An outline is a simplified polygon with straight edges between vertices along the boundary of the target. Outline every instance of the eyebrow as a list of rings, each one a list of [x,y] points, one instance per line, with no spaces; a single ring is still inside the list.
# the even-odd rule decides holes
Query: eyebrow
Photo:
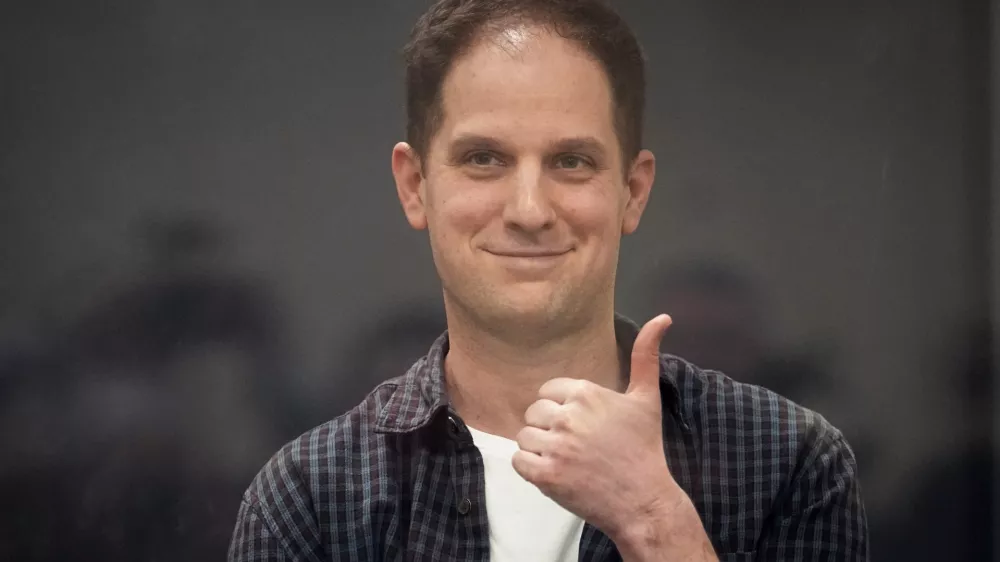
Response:
[[[499,152],[503,151],[502,144],[497,140],[490,137],[474,134],[465,134],[459,136],[450,143],[449,148],[449,153],[453,155],[459,155],[474,150],[491,150]]]
[[[563,139],[557,142],[553,145],[554,151],[559,153],[568,152],[576,152],[585,153],[597,157],[603,157],[607,154],[604,144],[594,137],[585,136],[583,137],[575,137]]]

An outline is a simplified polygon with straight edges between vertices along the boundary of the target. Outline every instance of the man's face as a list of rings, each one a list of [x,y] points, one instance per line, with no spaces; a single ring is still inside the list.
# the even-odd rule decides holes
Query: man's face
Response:
[[[428,228],[434,260],[441,278],[447,303],[493,326],[522,327],[584,320],[611,303],[621,233],[631,233],[637,226],[653,178],[653,156],[645,151],[626,170],[614,124],[612,94],[602,66],[574,44],[537,28],[514,28],[491,40],[481,41],[454,64],[442,88],[443,121],[428,145],[421,172],[413,172],[413,153],[407,158],[394,152],[394,169],[402,203],[412,226]]]

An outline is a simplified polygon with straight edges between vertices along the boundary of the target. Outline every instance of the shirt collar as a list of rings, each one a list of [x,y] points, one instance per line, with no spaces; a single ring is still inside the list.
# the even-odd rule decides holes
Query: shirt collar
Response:
[[[378,433],[408,433],[426,426],[443,410],[448,408],[449,402],[446,390],[444,361],[449,345],[448,334],[446,330],[432,345],[427,355],[419,359],[399,381],[388,401],[380,412],[374,429]],[[685,418],[681,412],[677,378],[685,363],[672,356],[661,354],[660,371],[661,393],[664,411],[669,412],[686,431],[689,427]],[[623,315],[616,313],[614,322],[616,338],[621,349],[629,357],[640,328],[636,323]]]

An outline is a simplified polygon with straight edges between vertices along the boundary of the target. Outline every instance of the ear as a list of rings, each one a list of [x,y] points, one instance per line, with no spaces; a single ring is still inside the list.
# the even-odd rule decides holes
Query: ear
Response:
[[[643,149],[639,152],[632,164],[627,180],[629,198],[626,204],[622,225],[622,235],[632,234],[638,227],[641,216],[648,202],[655,175],[655,157],[651,151]]]
[[[419,156],[411,146],[404,142],[400,142],[395,145],[392,152],[392,171],[396,185],[397,193],[405,215],[411,227],[418,230],[427,229],[427,221],[423,197],[423,175]]]

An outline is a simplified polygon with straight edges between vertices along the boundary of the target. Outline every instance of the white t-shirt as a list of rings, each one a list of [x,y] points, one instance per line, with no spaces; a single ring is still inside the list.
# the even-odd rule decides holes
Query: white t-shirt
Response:
[[[485,467],[486,505],[490,534],[490,562],[522,562],[527,561],[578,562],[579,548],[585,521],[562,507],[539,491],[537,487],[523,479],[513,468],[511,459],[518,446],[515,441],[469,428],[475,444],[482,454]]]

